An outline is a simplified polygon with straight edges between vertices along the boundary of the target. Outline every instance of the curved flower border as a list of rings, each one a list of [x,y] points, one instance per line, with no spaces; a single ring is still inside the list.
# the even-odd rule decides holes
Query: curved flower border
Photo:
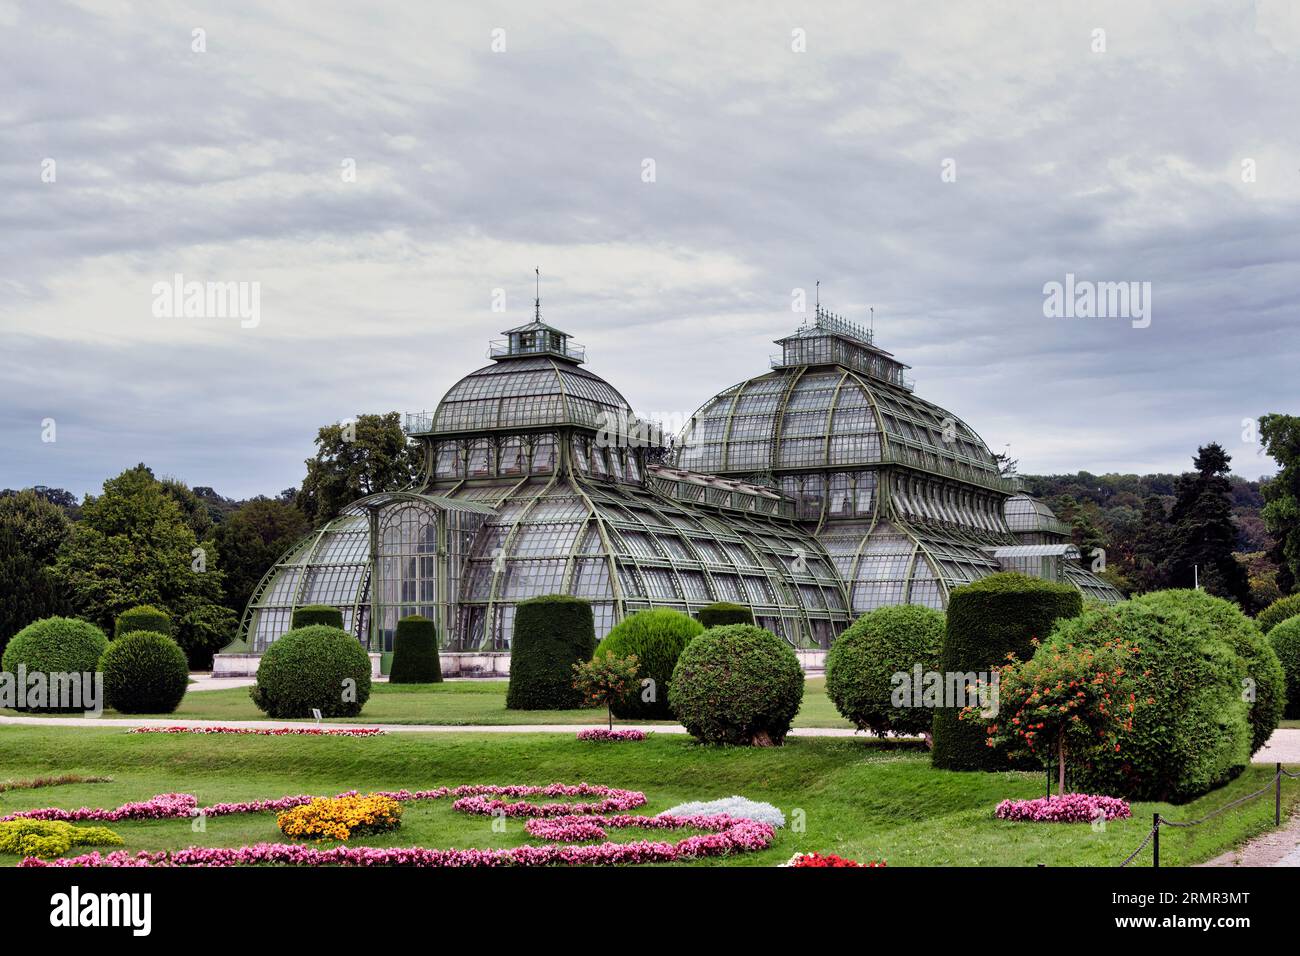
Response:
[[[623,729],[589,728],[578,731],[576,736],[579,741],[618,742],[632,742],[643,741],[648,737],[645,732],[635,729]]]
[[[328,736],[351,737],[370,737],[386,735],[388,731],[378,728],[349,728],[345,729],[308,727],[296,728],[244,728],[224,726],[201,727],[168,726],[164,727],[139,727],[126,731],[131,734],[169,734],[236,735],[283,736]]]

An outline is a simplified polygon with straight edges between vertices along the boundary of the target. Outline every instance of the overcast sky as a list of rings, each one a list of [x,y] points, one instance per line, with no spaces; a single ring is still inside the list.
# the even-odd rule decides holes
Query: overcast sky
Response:
[[[1023,473],[1185,471],[1198,443],[1221,441],[1248,478],[1276,470],[1243,433],[1243,421],[1270,411],[1299,412],[1300,4],[1285,0],[1216,3],[889,2],[829,4],[611,3],[0,3],[0,487],[63,486],[81,495],[135,462],[237,498],[298,484],[318,426],[363,412],[431,410],[455,380],[483,364],[488,339],[531,316],[534,266],[541,266],[543,317],[588,346],[589,364],[645,414],[682,418],[726,386],[766,370],[773,340],[798,325],[791,292],[821,282],[822,304],[863,323],[874,306],[877,342],[913,367],[917,393],[960,415],[998,452],[1008,444]],[[1045,317],[1043,286],[1070,274],[1094,282],[1151,282],[1151,319]],[[180,274],[186,281],[259,283],[260,318],[156,316],[154,285]]]

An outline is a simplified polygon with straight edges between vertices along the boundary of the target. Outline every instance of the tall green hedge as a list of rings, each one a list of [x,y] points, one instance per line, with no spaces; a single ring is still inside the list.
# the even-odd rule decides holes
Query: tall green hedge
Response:
[[[173,633],[171,617],[167,612],[149,605],[141,605],[123,612],[115,619],[114,634],[115,639],[129,633],[140,631],[148,631],[171,637]]]
[[[681,612],[662,608],[637,612],[623,619],[596,647],[595,656],[611,654],[621,657],[635,654],[639,663],[639,679],[654,682],[645,686],[630,700],[613,706],[614,715],[622,719],[670,719],[668,692],[674,668],[680,655],[690,641],[704,631],[704,627],[696,620]]]
[[[291,630],[314,625],[321,625],[335,628],[343,629],[343,618],[341,610],[336,607],[325,605],[308,605],[297,608],[293,611],[291,623]]]
[[[420,615],[411,615],[398,620],[394,640],[394,650],[389,676],[389,684],[413,684],[443,682],[435,623]]]
[[[705,629],[720,626],[735,624],[754,624],[752,609],[748,606],[727,602],[718,602],[700,609],[697,616],[700,623]]]
[[[1300,616],[1294,616],[1284,620],[1272,628],[1267,636],[1284,670],[1286,682],[1286,697],[1285,716],[1289,719],[1300,719]]]
[[[1256,616],[1256,622],[1263,632],[1267,634],[1278,624],[1287,619],[1300,615],[1300,593],[1279,599],[1271,604]]]
[[[1082,611],[1082,596],[1074,587],[1013,572],[1000,572],[956,589],[950,594],[940,671],[947,674],[987,674],[1005,662],[1009,652],[1024,660],[1033,656],[1035,639],[1045,640],[1058,620],[1078,616]],[[1008,768],[1006,758],[993,752],[986,744],[987,736],[979,722],[958,720],[959,708],[939,708],[934,713],[932,762],[936,768],[954,770],[991,770]]]
[[[507,709],[528,710],[577,708],[583,704],[582,693],[573,687],[573,664],[590,660],[596,647],[592,609],[588,602],[568,595],[546,595],[521,602],[517,605],[511,649],[510,674],[506,702]]]

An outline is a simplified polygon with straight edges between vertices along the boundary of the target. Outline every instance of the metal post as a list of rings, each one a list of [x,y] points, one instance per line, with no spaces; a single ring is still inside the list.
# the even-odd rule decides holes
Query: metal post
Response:
[[[1275,826],[1281,826],[1282,766],[1281,762],[1277,762],[1275,766]]]
[[[1047,796],[1050,800],[1052,793],[1052,773],[1050,765],[1048,765],[1045,770],[1047,787]]]
[[[1160,864],[1159,857],[1159,841],[1160,815],[1156,811],[1153,815],[1153,836],[1152,840],[1153,850],[1153,867],[1158,869]]]

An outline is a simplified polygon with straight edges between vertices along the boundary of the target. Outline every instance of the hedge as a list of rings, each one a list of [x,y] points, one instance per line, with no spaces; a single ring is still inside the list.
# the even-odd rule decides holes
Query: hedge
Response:
[[[188,688],[189,672],[186,656],[177,643],[165,634],[150,630],[123,633],[109,643],[101,658],[99,666],[103,673],[105,699],[106,705],[125,714],[160,714],[173,712],[182,700]]]
[[[50,617],[31,623],[20,631],[9,641],[0,660],[0,669],[16,675],[20,666],[24,667],[27,674],[83,674],[96,672],[108,640],[103,631],[94,625],[77,619],[61,617]],[[83,697],[82,706],[60,708],[53,706],[48,696],[44,704],[35,707],[30,703],[19,709],[36,712],[71,712],[89,709],[91,702]]]
[[[173,633],[171,616],[165,611],[150,605],[141,605],[122,612],[116,619],[114,629],[114,640],[130,632],[147,631],[171,637]]]
[[[751,607],[728,602],[718,602],[700,609],[697,616],[699,622],[705,629],[733,624],[746,624],[751,625],[755,623]]]
[[[339,629],[343,629],[343,617],[342,612],[339,608],[327,605],[307,605],[295,609],[292,614],[291,623],[291,630],[314,625],[321,625]]]
[[[1267,636],[1280,662],[1285,674],[1286,686],[1286,697],[1285,716],[1289,719],[1300,719],[1300,616],[1293,616],[1274,626]]]
[[[898,683],[895,674],[907,674],[907,687],[911,689],[915,667],[923,673],[939,670],[946,616],[940,611],[917,605],[900,605],[879,608],[862,616],[836,639],[826,657],[826,692],[840,713],[860,730],[869,731],[882,737],[890,733],[914,735],[929,734],[934,712],[922,706],[922,700],[907,700],[904,706],[894,706],[893,700]]]
[[[768,746],[782,744],[802,701],[804,674],[791,645],[770,632],[752,625],[736,624],[707,629],[689,643],[679,657],[669,685],[670,710],[694,737],[705,743]]]
[[[413,684],[443,682],[435,622],[420,615],[411,615],[398,620],[394,640],[394,650],[389,676],[389,684]]]
[[[1267,634],[1278,624],[1300,614],[1300,593],[1279,599],[1271,604],[1256,616],[1256,622],[1263,632]]]
[[[546,595],[521,602],[516,606],[506,707],[514,710],[573,709],[583,705],[582,693],[573,687],[573,664],[590,660],[596,646],[592,609],[588,602],[568,595]]]
[[[1131,730],[1121,735],[1119,752],[1106,747],[1081,755],[1074,765],[1075,783],[1083,791],[1140,800],[1184,802],[1224,783],[1243,770],[1249,760],[1252,735],[1247,701],[1243,697],[1241,683],[1247,666],[1199,602],[1186,597],[1184,592],[1157,592],[1060,622],[1046,645],[1094,645],[1119,638],[1137,647],[1141,666],[1126,674],[1126,689],[1135,706]]]
[[[665,608],[640,611],[625,618],[598,644],[593,656],[612,654],[620,657],[635,654],[639,663],[639,679],[652,681],[629,701],[614,706],[613,714],[622,719],[671,719],[668,703],[668,690],[678,658],[690,641],[705,630],[698,621],[681,612]]]
[[[1082,612],[1082,596],[1073,586],[1012,572],[1000,572],[954,589],[949,598],[944,642],[939,667],[948,685],[947,674],[986,675],[1005,662],[1009,652],[1021,659],[1027,659],[1034,654],[1034,639],[1045,640],[1057,620],[1075,617]],[[1007,759],[986,746],[987,735],[979,722],[958,720],[959,706],[934,710],[932,766],[952,770],[1005,770],[1008,766]]]
[[[320,710],[322,717],[349,717],[358,715],[371,693],[371,666],[369,656],[356,639],[343,630],[323,625],[313,625],[291,630],[272,643],[262,655],[254,686],[250,690],[250,695],[257,706],[272,718],[310,717],[314,708]]]

